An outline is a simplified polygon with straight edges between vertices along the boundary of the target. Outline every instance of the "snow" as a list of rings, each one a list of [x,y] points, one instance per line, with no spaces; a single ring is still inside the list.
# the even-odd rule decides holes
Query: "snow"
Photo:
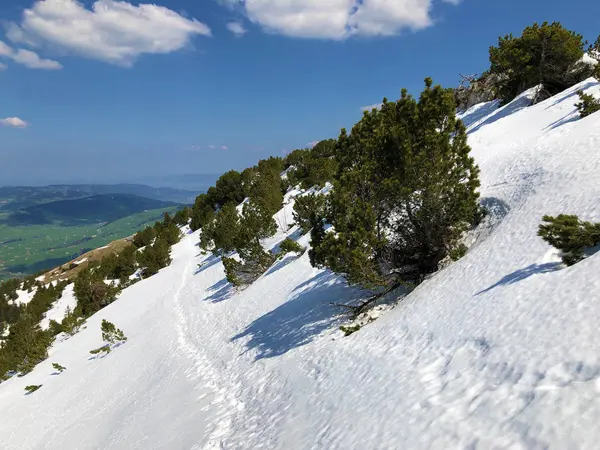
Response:
[[[118,300],[90,318],[82,332],[53,346],[50,359],[22,378],[15,377],[0,385],[0,439],[5,449],[107,448],[116,449],[192,448],[197,449],[284,448],[296,449],[481,448],[595,448],[600,437],[600,351],[599,252],[566,269],[553,250],[536,235],[543,214],[572,213],[586,220],[600,221],[600,113],[578,120],[575,106],[578,88],[600,95],[600,83],[590,79],[557,96],[527,108],[523,106],[531,92],[501,109],[494,105],[478,105],[465,113],[474,157],[481,168],[482,200],[493,210],[494,224],[464,257],[426,281],[392,308],[380,308],[372,322],[345,338],[338,327],[348,322],[331,303],[347,302],[364,295],[330,272],[312,268],[306,256],[286,255],[248,288],[236,291],[226,282],[220,260],[199,254],[197,233],[188,234],[172,250],[173,263],[154,276],[123,290]],[[100,323],[103,318],[115,323],[130,339],[105,357],[90,359],[89,350],[101,346]],[[272,249],[289,234],[305,247],[309,240],[294,227],[263,242]],[[277,220],[290,223],[294,192]],[[24,396],[25,385],[43,384],[33,395]],[[64,373],[53,376],[52,361],[67,367]]]
[[[14,300],[13,304],[20,305],[25,305],[29,303],[33,298],[36,292],[36,288],[33,288],[30,293],[25,290],[20,290],[20,289],[16,291],[18,298]]]
[[[40,327],[45,330],[49,328],[50,320],[54,320],[60,323],[66,315],[67,309],[72,311],[76,307],[77,301],[74,294],[74,284],[70,284],[64,288],[61,296],[46,313],[45,316],[40,323]]]
[[[74,264],[79,265],[87,261],[89,259],[86,257],[78,261],[75,261]]]

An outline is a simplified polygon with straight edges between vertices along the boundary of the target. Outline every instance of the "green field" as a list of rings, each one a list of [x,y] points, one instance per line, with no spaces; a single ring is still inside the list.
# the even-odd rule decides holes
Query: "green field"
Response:
[[[0,279],[36,273],[41,270],[49,269],[75,258],[79,255],[93,249],[104,246],[110,242],[133,234],[147,225],[160,219],[165,211],[173,214],[179,207],[168,207],[133,214],[109,223],[77,226],[63,226],[59,224],[18,226],[11,226],[1,222],[8,217],[8,213],[0,212]]]

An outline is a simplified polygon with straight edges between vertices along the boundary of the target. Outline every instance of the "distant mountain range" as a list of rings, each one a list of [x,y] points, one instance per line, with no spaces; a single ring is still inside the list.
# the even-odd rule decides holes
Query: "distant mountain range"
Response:
[[[192,204],[198,194],[197,191],[165,187],[154,187],[140,184],[84,185],[66,185],[30,186],[0,187],[0,212],[12,212],[29,208],[40,204],[65,200],[72,200],[107,194],[125,194],[165,202],[171,202],[181,204]]]
[[[11,212],[2,222],[10,226],[18,226],[56,224],[63,226],[73,226],[111,222],[141,212],[177,206],[177,203],[153,199],[127,194],[103,194],[76,199],[62,200],[39,204]]]

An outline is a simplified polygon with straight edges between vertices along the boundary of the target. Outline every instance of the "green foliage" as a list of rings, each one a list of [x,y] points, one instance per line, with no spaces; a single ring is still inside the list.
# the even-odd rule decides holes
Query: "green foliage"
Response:
[[[600,111],[600,99],[596,99],[593,95],[589,94],[585,94],[582,90],[577,91],[580,101],[580,102],[575,105],[579,112],[581,118],[583,118]]]
[[[43,386],[41,385],[29,385],[25,387],[25,392],[26,390],[27,394],[30,394],[36,391]]]
[[[312,229],[321,225],[326,215],[326,198],[322,195],[309,194],[296,198],[294,206],[293,217],[297,225],[301,228],[304,233],[308,233]]]
[[[212,220],[214,216],[214,203],[208,194],[200,194],[196,199],[190,213],[190,228],[195,231],[196,230],[202,228]]]
[[[600,223],[593,223],[585,221],[581,221],[577,216],[561,214],[555,217],[551,216],[545,216],[541,219],[547,223],[540,225],[538,232],[538,236],[542,237],[546,242],[561,251],[561,256],[564,263],[569,266],[573,265],[585,258],[585,250],[600,244]]]
[[[4,345],[0,350],[0,379],[9,371],[18,372],[25,374],[33,370],[36,364],[43,360],[47,357],[47,350],[51,343],[52,337],[49,332],[41,330],[38,323],[27,314],[23,314],[17,323],[11,326],[9,335]]]
[[[102,339],[109,344],[113,345],[119,342],[127,341],[127,337],[124,334],[120,329],[116,328],[114,324],[104,319],[103,318],[101,325]]]
[[[113,284],[106,284],[104,281],[104,274],[100,271],[93,273],[87,268],[78,273],[74,283],[74,292],[77,299],[77,308],[79,313],[84,317],[88,317],[95,313],[115,300],[119,292],[119,288]]]
[[[600,61],[600,35],[599,35],[595,42],[589,46],[588,50],[588,54],[594,58]]]
[[[280,172],[274,169],[272,164],[267,166],[264,170],[258,172],[249,190],[249,196],[252,203],[259,207],[263,214],[271,216],[278,212],[281,209],[283,200],[283,192]]]
[[[384,99],[381,110],[365,111],[363,119],[354,126],[349,136],[343,129],[337,144],[338,178],[334,183],[326,219],[336,231],[326,234],[323,221],[315,225],[311,233],[311,263],[345,274],[349,282],[367,287],[390,286],[400,282],[417,280],[438,269],[438,265],[457,244],[464,232],[472,226],[478,215],[478,169],[471,157],[464,125],[455,118],[455,105],[452,91],[433,85],[431,79],[426,79],[425,89],[417,102],[403,89],[401,99],[393,104]]]
[[[242,263],[238,261],[233,258],[223,257],[222,260],[224,267],[227,281],[231,283],[233,286],[238,287],[242,284],[240,279],[238,278],[237,274],[242,266]]]
[[[115,266],[113,272],[110,277],[112,279],[118,279],[122,282],[126,281],[130,275],[134,273],[136,269],[136,247],[133,245],[127,245],[118,255],[117,261]]]
[[[214,217],[215,218],[203,227],[200,239],[200,248],[211,251],[216,255],[227,254],[235,250],[240,227],[240,218],[235,204],[231,203],[227,203],[223,207]]]
[[[160,237],[155,240],[153,245],[147,247],[141,252],[137,252],[137,259],[140,267],[143,267],[143,276],[148,277],[158,273],[159,270],[169,265],[171,261],[170,254],[170,247],[166,239]]]
[[[138,248],[144,247],[152,243],[156,236],[156,232],[153,226],[147,226],[144,230],[140,231],[134,235],[133,240],[133,244]]]
[[[177,225],[182,226],[187,225],[190,219],[191,215],[191,208],[187,207],[186,207],[176,212],[173,218],[174,221]]]
[[[251,243],[238,251],[242,261],[238,261],[232,258],[223,258],[223,262],[226,272],[227,280],[236,287],[251,284],[270,267],[276,258],[272,253],[265,251],[259,244]]]
[[[343,326],[345,325],[340,326],[340,330],[343,331],[346,337],[360,330],[360,325],[356,324],[355,325],[351,325]]]
[[[334,177],[337,170],[337,165],[335,157],[336,147],[336,140],[332,139],[328,139],[317,143],[312,149],[296,150],[288,155],[284,161],[284,166],[288,167],[293,166],[293,170],[288,171],[288,177],[290,185],[293,186],[300,184],[302,188],[307,189],[314,186],[323,186],[327,181],[331,181]]]
[[[215,185],[216,193],[214,201],[215,201],[215,205],[219,207],[231,202],[238,205],[246,196],[242,182],[242,175],[238,172],[232,169],[231,171],[224,173],[217,181]]]
[[[461,243],[455,247],[450,250],[449,254],[450,258],[452,261],[456,261],[460,259],[465,256],[468,250],[467,246],[465,244]]]
[[[58,363],[53,363],[52,366],[54,369],[60,373],[67,369],[66,368]]]
[[[277,230],[277,225],[271,212],[261,205],[262,203],[256,203],[253,198],[249,202],[245,203],[242,209],[242,214],[240,218],[240,224],[235,244],[237,251],[252,243],[259,245],[259,240],[272,236]]]
[[[0,323],[12,324],[16,322],[20,316],[21,310],[18,306],[13,303],[8,302],[18,299],[17,290],[21,284],[21,281],[17,279],[10,279],[0,283]]]
[[[490,46],[491,73],[498,75],[502,80],[498,87],[499,96],[505,103],[510,101],[523,91],[534,86],[541,85],[548,95],[553,95],[582,80],[574,77],[573,70],[583,55],[584,43],[582,36],[572,31],[566,29],[558,22],[550,23],[545,22],[541,25],[535,24],[526,28],[520,37],[509,35],[499,38],[498,47]]]
[[[53,320],[51,323],[51,329],[54,335],[56,330],[61,330],[58,332],[63,332],[70,336],[74,336],[77,332],[78,333],[85,322],[85,319],[69,308],[67,308],[66,313],[60,325],[60,328],[55,326],[53,329],[52,324]]]
[[[111,352],[111,349],[109,345],[107,344],[95,349],[90,351],[90,355],[91,354],[97,355],[96,354],[104,353],[105,355]]]
[[[157,232],[157,239],[163,239],[167,244],[167,245],[171,246],[179,242],[181,236],[181,232],[179,228],[175,222],[171,221],[167,223],[158,223],[154,226]]]
[[[43,286],[38,286],[32,300],[26,305],[21,307],[18,319],[11,325],[9,334],[0,350],[0,379],[10,372],[19,372],[23,374],[30,372],[38,363],[47,357],[47,350],[53,339],[52,330],[41,330],[39,324],[45,313],[61,295],[67,282],[60,282],[55,285]]]
[[[303,254],[306,249],[299,244],[295,241],[289,238],[287,238],[281,242],[279,246],[280,250],[280,255],[284,255],[288,253],[292,253]]]

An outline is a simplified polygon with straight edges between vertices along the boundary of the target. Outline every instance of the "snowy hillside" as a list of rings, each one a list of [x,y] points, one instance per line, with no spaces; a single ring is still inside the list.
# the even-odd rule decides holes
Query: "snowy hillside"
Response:
[[[481,170],[481,197],[491,213],[468,255],[427,280],[386,315],[346,338],[338,328],[345,320],[330,302],[345,302],[362,294],[331,273],[312,268],[306,256],[287,255],[247,289],[237,293],[227,282],[219,259],[199,255],[197,232],[189,234],[172,248],[173,263],[156,275],[124,290],[118,300],[90,318],[80,333],[52,347],[49,358],[28,375],[0,383],[0,441],[5,449],[113,448],[118,449],[223,449],[562,448],[595,448],[600,437],[600,277],[600,253],[566,269],[556,254],[536,233],[543,214],[575,213],[585,220],[600,221],[600,113],[580,120],[575,108],[578,88],[600,96],[600,83],[590,79],[536,106],[526,107],[528,92],[500,110],[496,103],[476,105],[462,116],[470,131],[469,141]],[[125,332],[128,342],[102,358],[88,354],[101,344],[100,322],[108,319]],[[293,191],[277,219],[282,230],[292,222]],[[266,244],[274,247],[287,235],[281,231]],[[25,385],[42,384],[33,395],[24,395]],[[56,308],[72,305],[72,290]],[[53,371],[53,361],[67,367],[61,375]],[[295,237],[300,235],[294,227],[287,232]],[[307,246],[308,235],[298,239]]]

